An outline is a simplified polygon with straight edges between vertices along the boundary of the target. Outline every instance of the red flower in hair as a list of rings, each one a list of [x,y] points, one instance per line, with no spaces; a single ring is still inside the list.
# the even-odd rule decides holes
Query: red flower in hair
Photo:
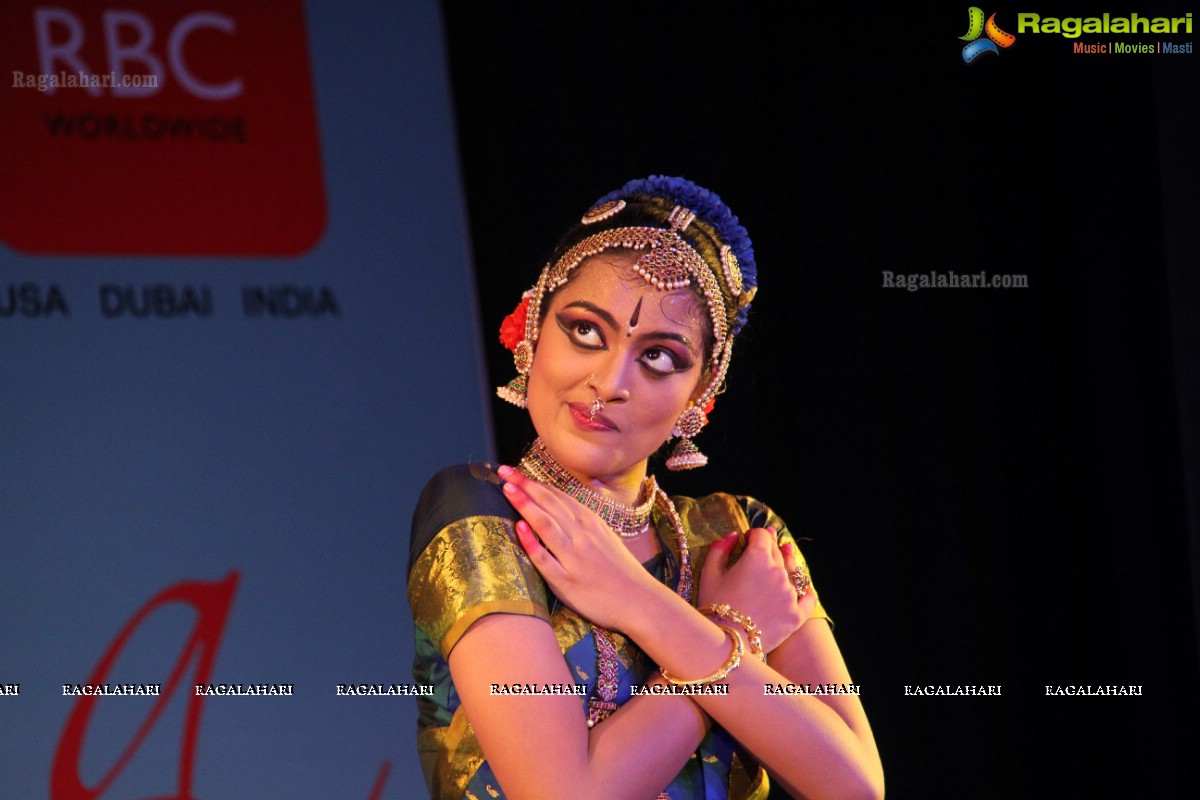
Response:
[[[523,297],[516,309],[503,320],[499,332],[499,339],[502,345],[511,351],[515,351],[516,347],[524,338],[530,297]]]

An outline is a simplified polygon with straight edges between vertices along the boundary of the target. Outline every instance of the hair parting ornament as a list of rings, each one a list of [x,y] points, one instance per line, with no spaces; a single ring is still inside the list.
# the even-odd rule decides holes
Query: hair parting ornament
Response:
[[[524,408],[528,376],[539,334],[543,306],[551,294],[568,282],[574,270],[587,259],[611,249],[624,249],[641,253],[634,265],[637,275],[662,292],[693,286],[705,302],[712,328],[712,348],[707,358],[711,376],[700,396],[681,413],[672,432],[681,439],[666,464],[672,470],[696,468],[708,460],[690,440],[701,431],[728,371],[734,337],[744,324],[757,287],[756,268],[752,247],[745,229],[717,195],[682,178],[654,176],[630,183],[602,198],[582,216],[580,237],[554,261],[546,265],[533,288],[526,292],[520,305],[501,325],[501,340],[513,353],[518,377],[496,391],[501,398]],[[622,217],[635,216],[636,221],[622,227]],[[694,245],[707,238],[709,247]]]

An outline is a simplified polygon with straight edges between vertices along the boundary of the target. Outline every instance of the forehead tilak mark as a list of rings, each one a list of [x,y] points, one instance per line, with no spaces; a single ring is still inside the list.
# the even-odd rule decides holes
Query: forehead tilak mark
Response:
[[[640,317],[640,313],[644,299],[644,297],[639,299],[629,323],[629,329],[627,332],[627,337],[630,337],[637,326]]]

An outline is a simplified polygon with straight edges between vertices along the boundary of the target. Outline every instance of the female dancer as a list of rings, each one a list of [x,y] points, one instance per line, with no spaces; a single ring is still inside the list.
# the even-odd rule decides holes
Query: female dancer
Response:
[[[409,591],[417,637],[416,680],[436,687],[435,697],[420,699],[419,750],[432,793],[438,798],[693,798],[766,797],[769,774],[794,798],[877,798],[883,795],[882,770],[870,727],[796,544],[781,520],[757,500],[720,493],[701,498],[668,497],[648,474],[648,459],[670,439],[679,439],[666,463],[669,469],[697,467],[707,460],[694,444],[726,376],[733,345],[756,289],[756,267],[746,232],[717,196],[680,178],[637,180],[597,202],[565,236],[535,285],[502,330],[520,375],[498,393],[529,411],[538,438],[516,468],[469,464],[444,470],[427,484],[414,515]]]

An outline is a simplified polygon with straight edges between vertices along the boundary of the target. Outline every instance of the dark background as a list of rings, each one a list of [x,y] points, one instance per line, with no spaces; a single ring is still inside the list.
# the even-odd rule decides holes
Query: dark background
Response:
[[[968,7],[827,10],[747,3],[444,4],[462,160],[492,384],[512,378],[511,360],[491,334],[534,279],[557,236],[601,194],[646,174],[683,175],[722,194],[754,237],[761,288],[723,395],[698,443],[713,463],[695,474],[659,476],[671,493],[748,492],[772,504],[800,537],[873,724],[892,797],[1172,796],[1197,782],[1190,764],[1198,738],[1196,576],[1200,285],[1197,251],[1197,55],[1075,55],[1062,36],[1021,34],[1012,48],[965,65],[960,54]],[[1027,274],[1029,289],[907,290],[882,288],[882,271]],[[498,453],[511,464],[530,438],[523,413],[495,402]],[[905,697],[906,684],[1001,684],[1002,697]],[[1142,697],[1046,697],[1047,684],[1138,684]],[[998,10],[997,23],[1014,34],[1018,9],[1068,17],[1081,9],[1040,7]],[[1138,14],[1165,17],[1182,8],[1148,2]],[[1193,41],[1181,36],[1083,38]]]

